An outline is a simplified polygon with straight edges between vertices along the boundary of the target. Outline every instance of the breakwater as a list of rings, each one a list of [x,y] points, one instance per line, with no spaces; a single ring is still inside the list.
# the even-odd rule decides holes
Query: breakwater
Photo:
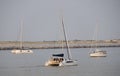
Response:
[[[90,48],[93,47],[91,48],[98,47],[120,47],[120,40],[97,40],[99,41],[91,40],[70,40],[72,41],[68,41],[70,49],[71,48]],[[62,48],[60,47],[66,48],[65,41],[44,41],[32,42],[24,41],[23,44],[23,48],[36,49],[47,49],[58,48]],[[0,41],[0,50],[6,50],[15,49],[19,49],[20,47],[20,42],[18,41]]]

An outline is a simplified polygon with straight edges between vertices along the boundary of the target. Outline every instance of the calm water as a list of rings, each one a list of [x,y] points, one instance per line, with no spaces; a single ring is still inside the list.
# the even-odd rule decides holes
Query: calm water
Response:
[[[80,49],[71,49],[72,54],[73,58],[78,60],[78,66],[73,66],[67,67],[69,66],[63,67],[45,67],[44,64],[53,52],[54,53],[59,53],[60,51],[60,49],[44,49],[32,50],[35,52],[32,54],[18,54],[20,55],[11,54],[10,50],[2,51],[0,51],[0,76],[120,76],[120,48],[102,48],[105,49],[107,51],[108,55],[107,57],[101,57],[103,58],[97,57],[99,58],[93,58],[89,57],[89,49],[82,49],[78,48]]]

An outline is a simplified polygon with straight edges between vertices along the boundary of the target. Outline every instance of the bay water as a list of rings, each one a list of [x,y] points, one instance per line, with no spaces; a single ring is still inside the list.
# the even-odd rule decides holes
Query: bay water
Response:
[[[114,47],[112,48],[99,48],[107,51],[107,57],[90,57],[89,54],[91,52],[89,48],[77,48],[71,49],[72,58],[78,61],[78,66],[73,66],[55,67],[45,67],[44,65],[45,63],[50,57],[53,53],[59,53],[64,52],[66,56],[66,52],[65,51],[61,51],[61,49],[34,49],[33,52],[35,53],[31,54],[13,54],[12,55],[11,50],[1,50],[0,53],[0,76],[120,76],[120,47]]]

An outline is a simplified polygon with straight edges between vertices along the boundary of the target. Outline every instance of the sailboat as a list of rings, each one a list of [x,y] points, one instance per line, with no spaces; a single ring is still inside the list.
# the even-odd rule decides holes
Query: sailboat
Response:
[[[96,50],[91,52],[90,55],[92,57],[106,57],[107,55],[106,51],[98,49],[96,49]]]
[[[23,36],[22,30],[23,32],[22,28],[23,30],[23,22],[21,20],[21,24],[20,27],[21,25],[20,30],[20,48],[18,49],[14,49],[10,52],[12,53],[15,54],[20,54],[33,53],[33,51],[29,49],[23,48],[23,38],[22,40]]]
[[[107,52],[104,50],[98,49],[98,46],[96,41],[96,45],[94,46],[96,46],[94,51],[90,52],[90,57],[106,57],[107,56]],[[96,35],[98,30],[96,29],[98,29],[98,25],[96,25],[95,33],[96,37],[98,36]],[[97,42],[97,39],[96,40]],[[91,50],[91,49],[90,48],[90,50]]]
[[[67,37],[64,24],[63,17],[62,18],[62,26],[65,40],[65,42],[67,49],[66,47],[67,51],[67,59],[65,59],[58,65],[61,66],[73,66],[77,65],[77,60],[73,60],[71,54],[70,49],[68,43]]]
[[[62,19],[62,26],[65,40],[65,42],[67,49],[67,59],[64,58],[64,54],[63,53],[57,54],[53,54],[51,58],[45,63],[45,66],[73,66],[77,65],[77,60],[73,60],[71,56],[70,50],[68,44],[68,42],[66,34],[64,25],[63,21],[63,17]]]

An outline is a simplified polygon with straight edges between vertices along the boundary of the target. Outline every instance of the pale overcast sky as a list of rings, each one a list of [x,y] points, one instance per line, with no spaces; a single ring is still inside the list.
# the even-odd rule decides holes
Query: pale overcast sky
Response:
[[[95,30],[95,26],[98,25],[98,29],[97,38],[101,40],[106,39],[120,39],[120,0],[0,0],[0,41],[14,41],[19,40],[19,34],[21,19],[23,22],[23,40],[26,41],[40,41],[59,40],[62,35],[63,37],[63,35],[60,30],[61,28],[61,23],[60,16],[61,12],[62,12],[64,19],[64,21],[68,37],[69,40],[89,40],[93,38],[94,30]]]

